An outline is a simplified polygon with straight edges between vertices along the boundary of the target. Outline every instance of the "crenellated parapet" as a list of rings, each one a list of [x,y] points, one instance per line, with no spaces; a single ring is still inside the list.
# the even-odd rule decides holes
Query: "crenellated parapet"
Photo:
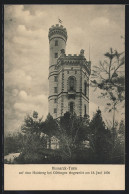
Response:
[[[66,27],[65,29],[62,25],[56,24],[54,27],[54,25],[50,27],[52,28],[49,28],[49,34],[48,32],[49,41],[56,35],[57,36],[58,35],[63,37],[66,42],[67,40],[67,36],[68,38],[67,33]]]
[[[76,55],[78,54],[72,54],[74,55],[70,54],[66,55],[63,49],[61,52],[61,54],[57,61],[57,66],[64,65],[62,64],[69,65],[73,65],[77,66],[81,65],[82,66],[86,69],[90,76],[91,68],[91,62],[86,60],[85,56],[84,55],[84,50],[82,50],[81,49],[80,54]]]

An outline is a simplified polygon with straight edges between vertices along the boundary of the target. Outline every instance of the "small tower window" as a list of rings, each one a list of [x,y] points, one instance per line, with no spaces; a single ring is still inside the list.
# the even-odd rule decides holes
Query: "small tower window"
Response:
[[[86,97],[87,93],[87,84],[85,80],[84,85],[84,94]]]
[[[55,58],[58,58],[58,53],[55,53]]]
[[[58,40],[55,40],[55,46],[58,46]]]
[[[54,99],[54,103],[57,103],[57,99]]]
[[[84,116],[86,116],[86,105],[84,105]]]
[[[54,87],[54,93],[57,93],[57,87]]]
[[[57,82],[58,80],[57,76],[54,76],[54,81]]]
[[[55,107],[54,109],[54,113],[57,113],[57,109]]]
[[[72,113],[73,115],[74,109],[74,103],[72,102],[70,102],[70,113]]]

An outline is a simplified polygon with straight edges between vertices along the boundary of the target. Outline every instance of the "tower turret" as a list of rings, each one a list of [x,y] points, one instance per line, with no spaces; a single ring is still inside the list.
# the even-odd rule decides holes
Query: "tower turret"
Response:
[[[48,36],[49,40],[49,112],[52,116],[54,113],[54,117],[57,117],[58,99],[58,72],[56,68],[57,62],[58,57],[62,54],[61,51],[65,51],[63,52],[65,53],[67,37],[67,33],[66,28],[65,29],[62,25],[56,24],[55,26],[53,25],[49,30]]]
[[[65,29],[62,25],[56,24],[55,26],[53,25],[49,30],[48,39],[49,37],[49,50],[50,54],[49,59],[50,60],[49,63],[50,67],[51,65],[55,65],[57,62],[57,58],[59,57],[61,49],[64,49],[65,51],[67,38],[67,34],[66,27]]]

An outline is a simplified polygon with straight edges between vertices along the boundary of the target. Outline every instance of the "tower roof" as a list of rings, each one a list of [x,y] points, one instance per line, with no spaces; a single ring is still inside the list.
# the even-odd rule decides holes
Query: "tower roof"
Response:
[[[54,35],[60,35],[64,37],[66,42],[67,40],[68,35],[67,37],[67,32],[66,27],[65,29],[62,25],[56,24],[54,27],[54,25],[49,28],[49,31],[48,36],[50,41],[51,37],[52,39]]]

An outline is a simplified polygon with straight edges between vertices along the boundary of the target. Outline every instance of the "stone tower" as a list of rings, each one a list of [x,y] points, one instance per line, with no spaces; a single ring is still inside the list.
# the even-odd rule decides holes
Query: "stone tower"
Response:
[[[65,28],[61,25],[56,24],[56,25],[51,27],[49,30],[49,35],[48,33],[49,41],[49,54],[50,52],[49,61],[49,98],[48,96],[49,104],[49,113],[54,117],[52,118],[57,118],[63,115],[64,115],[64,113],[68,111],[72,113],[74,113],[74,112],[79,116],[83,116],[87,114],[89,114],[89,78],[91,69],[91,65],[90,61],[87,61],[84,55],[84,51],[83,49],[81,50],[79,55],[74,54],[74,55],[68,54],[70,55],[66,55],[65,53],[67,37],[67,33],[66,28]]]

